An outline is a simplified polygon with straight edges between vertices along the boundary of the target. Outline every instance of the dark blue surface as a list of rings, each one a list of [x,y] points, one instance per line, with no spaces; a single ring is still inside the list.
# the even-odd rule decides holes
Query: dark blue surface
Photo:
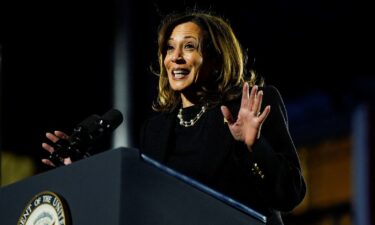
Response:
[[[257,212],[243,204],[207,186],[195,180],[176,171],[158,162],[143,154],[141,154],[141,156],[146,162],[171,175],[177,178],[202,191],[236,208],[257,219],[265,223],[266,223],[267,219],[265,216]]]

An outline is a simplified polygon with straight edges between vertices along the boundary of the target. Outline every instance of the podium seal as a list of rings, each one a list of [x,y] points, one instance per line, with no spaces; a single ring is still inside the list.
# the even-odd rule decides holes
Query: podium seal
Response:
[[[69,225],[68,215],[68,211],[66,206],[60,197],[55,193],[48,191],[44,191],[34,196],[26,206],[23,211],[16,225]]]

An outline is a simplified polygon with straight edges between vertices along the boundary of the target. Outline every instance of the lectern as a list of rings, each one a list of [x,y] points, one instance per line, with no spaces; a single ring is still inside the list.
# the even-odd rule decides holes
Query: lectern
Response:
[[[136,148],[115,148],[66,166],[56,168],[51,170],[28,178],[0,189],[0,225],[19,225],[23,215],[25,218],[29,212],[25,208],[36,194],[44,192],[54,193],[62,199],[69,217],[69,224],[74,225],[229,225],[256,225],[265,224],[266,218],[257,212],[202,185],[154,161],[146,156],[140,155]]]

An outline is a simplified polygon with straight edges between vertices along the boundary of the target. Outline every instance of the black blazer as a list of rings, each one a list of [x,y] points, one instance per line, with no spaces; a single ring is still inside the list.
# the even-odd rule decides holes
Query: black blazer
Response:
[[[299,159],[288,129],[288,120],[286,110],[282,99],[277,89],[271,85],[262,89],[264,93],[262,105],[262,110],[266,105],[271,105],[271,111],[261,128],[261,135],[254,145],[251,154],[243,143],[234,140],[223,117],[219,105],[207,111],[206,116],[209,132],[207,132],[206,143],[196,143],[204,146],[205,151],[201,153],[199,159],[202,166],[200,173],[204,173],[205,179],[199,181],[243,203],[267,216],[267,224],[283,224],[280,215],[279,211],[290,211],[301,202],[305,194],[306,188],[304,180],[301,174]],[[177,112],[171,113],[162,113],[146,121],[143,127],[141,135],[141,152],[154,159],[164,163],[168,155],[168,151],[174,129]],[[240,99],[226,104],[234,116],[237,115],[240,106]]]

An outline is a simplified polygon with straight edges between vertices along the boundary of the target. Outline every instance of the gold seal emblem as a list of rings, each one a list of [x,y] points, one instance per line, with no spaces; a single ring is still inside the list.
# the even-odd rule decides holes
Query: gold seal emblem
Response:
[[[52,192],[48,191],[43,192],[39,193],[33,197],[31,201],[27,204],[20,217],[18,221],[17,225],[69,225],[68,217],[67,208],[61,198],[56,194]]]

